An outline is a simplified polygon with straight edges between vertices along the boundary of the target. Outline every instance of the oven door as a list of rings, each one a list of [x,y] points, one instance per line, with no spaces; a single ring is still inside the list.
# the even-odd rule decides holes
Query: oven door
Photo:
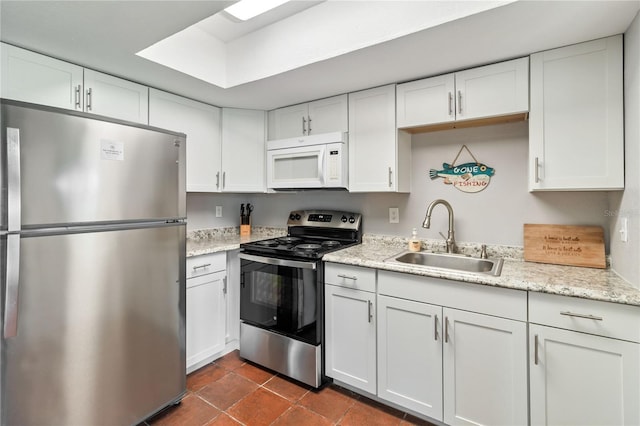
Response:
[[[321,315],[321,298],[319,294],[318,267],[319,262],[290,260],[240,253],[241,265],[241,294],[240,317],[244,322],[289,336],[315,345],[320,343],[321,337],[319,322]]]

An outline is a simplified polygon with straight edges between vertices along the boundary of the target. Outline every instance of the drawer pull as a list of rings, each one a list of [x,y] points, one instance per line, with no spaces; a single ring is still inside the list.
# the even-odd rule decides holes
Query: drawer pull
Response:
[[[539,338],[537,334],[534,337],[534,365],[538,365],[538,346]]]
[[[212,265],[210,264],[212,263],[209,263],[200,265],[196,266],[193,266],[193,268],[191,268],[195,271],[202,268],[206,268]]]
[[[588,319],[599,321],[602,321],[603,319],[602,317],[594,316],[595,315],[583,314],[575,313],[568,311],[567,311],[560,312],[561,315],[573,317]]]
[[[353,276],[348,276],[340,274],[336,275],[340,278],[352,280],[356,281],[357,279],[357,277]]]
[[[438,317],[436,314],[434,317],[434,340],[437,341],[438,339]]]
[[[445,332],[444,330],[445,343],[448,343],[449,341],[449,322],[448,317],[445,317]]]
[[[371,323],[372,321],[373,316],[372,313],[372,303],[369,299],[368,304],[368,322]]]

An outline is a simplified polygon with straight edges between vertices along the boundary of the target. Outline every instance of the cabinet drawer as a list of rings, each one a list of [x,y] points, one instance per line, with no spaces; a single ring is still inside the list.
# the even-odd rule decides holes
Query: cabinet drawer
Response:
[[[371,292],[376,292],[376,269],[341,264],[327,263],[325,267],[325,283],[349,288]]]
[[[186,277],[187,279],[199,276],[213,273],[214,272],[226,270],[226,252],[221,252],[219,253],[215,253],[191,257],[186,259]]]
[[[636,342],[640,342],[640,307],[571,297],[529,292],[529,322],[554,327]]]

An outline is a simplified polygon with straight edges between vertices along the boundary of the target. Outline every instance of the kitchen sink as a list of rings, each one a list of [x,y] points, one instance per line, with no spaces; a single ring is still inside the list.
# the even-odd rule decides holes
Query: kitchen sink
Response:
[[[426,252],[414,252],[406,251],[385,260],[385,262],[390,263],[402,264],[433,269],[431,268],[453,271],[495,276],[500,276],[503,263],[503,258],[492,258],[482,259],[463,255]]]

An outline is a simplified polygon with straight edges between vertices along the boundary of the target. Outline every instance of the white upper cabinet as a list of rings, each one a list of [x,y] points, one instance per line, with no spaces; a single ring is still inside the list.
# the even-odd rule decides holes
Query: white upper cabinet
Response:
[[[624,188],[623,94],[623,60],[622,35],[606,38],[538,53],[531,55],[531,107],[529,123],[529,187],[530,191],[543,190],[608,190]]]
[[[1,77],[0,94],[2,98],[17,100],[26,102],[79,111],[83,111],[83,68],[72,64],[9,45],[1,43]]]
[[[528,73],[528,58],[521,58],[485,66],[397,85],[397,128],[408,128],[449,122],[496,117],[526,112],[529,108]]]
[[[187,135],[186,168],[186,187],[188,192],[218,192],[221,187],[221,166],[220,161],[221,139],[220,123],[221,119],[220,108],[198,102],[157,90],[151,88],[149,106],[149,121],[150,125],[184,133]]]
[[[227,108],[222,108],[222,190],[228,192],[265,192],[266,188],[265,161],[266,112],[259,110],[254,110]]]
[[[410,158],[410,135],[396,130],[395,85],[388,85],[349,94],[349,191],[354,192],[408,192],[410,188],[411,163]]]
[[[145,124],[148,124],[148,87],[68,63],[9,45],[2,44],[2,97],[16,100],[97,114],[113,118]]]
[[[84,99],[85,111],[118,119],[140,123],[144,124],[148,124],[148,109],[149,89],[145,86],[88,69],[84,69]]]
[[[295,137],[332,132],[348,132],[347,99],[347,94],[332,97],[302,104],[295,105],[270,111],[270,119],[269,140]]]

